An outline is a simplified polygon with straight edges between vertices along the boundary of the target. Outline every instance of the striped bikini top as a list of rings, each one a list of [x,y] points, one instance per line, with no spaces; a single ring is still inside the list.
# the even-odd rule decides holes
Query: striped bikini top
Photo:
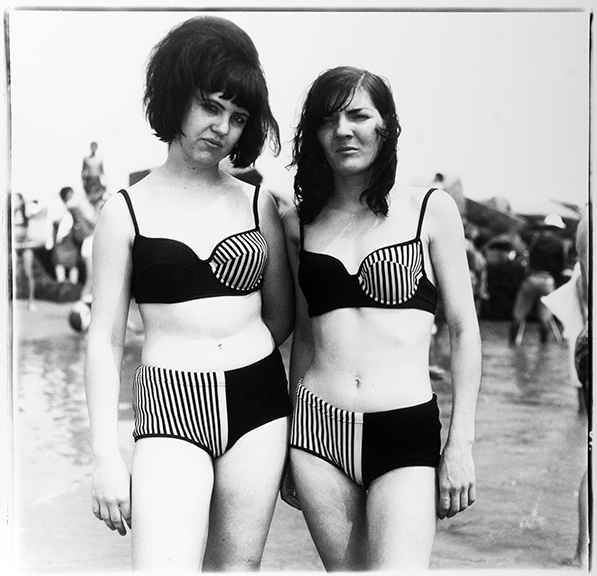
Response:
[[[429,197],[434,189],[429,189],[423,200],[415,239],[376,249],[363,259],[356,274],[350,274],[340,260],[328,254],[309,252],[303,248],[303,230],[301,224],[301,241],[298,276],[298,281],[307,301],[309,317],[314,317],[339,308],[353,308],[366,307],[400,309],[418,309],[435,314],[438,298],[438,291],[425,274],[422,242],[420,237],[425,210]]]
[[[259,223],[257,203],[259,187],[256,187],[253,202],[255,228],[231,235],[222,240],[214,247],[210,256],[204,261],[188,245],[180,241],[168,238],[148,237],[141,235],[130,197],[126,190],[120,190],[126,200],[134,226],[135,234],[132,251],[132,293],[137,303],[176,303],[211,297],[245,295],[258,290],[261,284],[267,256],[267,244],[259,229]]]

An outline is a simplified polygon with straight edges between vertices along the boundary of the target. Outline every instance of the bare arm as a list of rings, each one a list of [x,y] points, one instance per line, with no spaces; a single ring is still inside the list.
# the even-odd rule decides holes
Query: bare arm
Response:
[[[583,301],[585,306],[588,306],[589,294],[589,215],[588,211],[589,207],[587,206],[584,211],[583,215],[578,225],[576,233],[576,247],[581,274],[581,292]]]
[[[93,513],[110,528],[124,535],[126,530],[123,520],[130,524],[130,476],[120,453],[118,438],[118,410],[121,366],[130,298],[131,253],[132,225],[123,199],[119,194],[106,203],[100,216],[94,237],[93,252],[94,268],[92,318],[89,332],[85,370],[85,381],[91,432],[91,444],[94,460],[92,495]]]
[[[286,233],[288,257],[294,285],[295,299],[295,322],[290,363],[290,374],[289,379],[291,400],[293,404],[297,385],[300,378],[304,376],[312,360],[313,346],[311,324],[307,311],[307,304],[304,296],[298,284],[298,273],[300,242],[298,216],[294,207],[284,214],[283,221]]]
[[[269,193],[262,191],[259,197],[260,227],[268,245],[268,257],[264,275],[264,280],[261,291],[262,295],[262,312],[263,320],[270,330],[277,346],[283,344],[292,332],[294,321],[292,281],[286,252],[284,231],[275,201]]]
[[[283,216],[284,228],[286,232],[287,249],[294,286],[295,300],[295,324],[291,352],[289,376],[289,388],[291,403],[294,404],[298,382],[305,373],[311,363],[313,348],[311,322],[307,312],[307,305],[303,294],[298,284],[298,270],[300,243],[298,218],[295,207],[291,207]],[[281,491],[281,498],[291,506],[300,509],[300,504],[297,498],[292,477],[289,469],[287,467]]]
[[[472,453],[475,431],[475,418],[477,401],[481,378],[482,353],[480,337],[465,249],[464,231],[459,213],[455,203],[447,194],[437,191],[430,197],[428,219],[429,248],[432,264],[444,302],[446,318],[449,330],[451,349],[452,411],[447,441],[442,453],[438,479],[439,487],[438,516],[442,518],[454,516],[475,501],[475,473]]]

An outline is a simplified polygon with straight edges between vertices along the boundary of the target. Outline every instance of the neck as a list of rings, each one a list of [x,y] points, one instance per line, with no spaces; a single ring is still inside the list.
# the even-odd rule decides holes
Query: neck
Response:
[[[209,166],[204,166],[189,164],[179,155],[171,147],[166,160],[162,167],[164,171],[173,181],[177,181],[182,185],[195,185],[199,183],[206,184],[213,184],[220,183],[224,174],[220,169],[219,163]]]
[[[334,191],[328,202],[329,207],[336,209],[353,212],[358,212],[365,209],[369,210],[367,203],[361,196],[369,185],[369,175],[365,173],[346,178],[336,174],[334,178]]]

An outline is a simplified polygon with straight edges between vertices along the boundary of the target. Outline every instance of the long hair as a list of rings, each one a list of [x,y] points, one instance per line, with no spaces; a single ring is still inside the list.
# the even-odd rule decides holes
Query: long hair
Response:
[[[268,88],[255,45],[246,32],[235,24],[223,18],[208,16],[191,18],[176,26],[155,46],[150,54],[146,71],[144,102],[146,116],[150,125],[159,139],[169,144],[180,134],[183,120],[192,99],[204,94],[221,92],[223,98],[228,99],[249,112],[249,117],[239,141],[230,154],[231,163],[238,168],[248,167],[257,159],[268,137],[276,154],[280,151],[279,128],[270,108]]]
[[[371,168],[370,184],[361,194],[374,214],[388,215],[388,195],[395,182],[397,163],[397,143],[401,130],[391,89],[387,80],[366,70],[345,66],[341,66],[322,72],[313,83],[307,93],[293,141],[293,153],[291,165],[297,167],[294,183],[295,199],[300,219],[305,224],[313,221],[333,193],[333,172],[326,159],[316,133],[326,117],[345,108],[359,88],[366,90],[385,123],[377,130],[381,140],[380,148]]]

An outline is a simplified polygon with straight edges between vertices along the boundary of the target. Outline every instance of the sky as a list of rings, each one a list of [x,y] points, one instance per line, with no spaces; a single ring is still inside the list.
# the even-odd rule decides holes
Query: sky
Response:
[[[588,199],[589,169],[589,11],[408,10],[393,8],[391,1],[378,11],[341,9],[293,11],[289,9],[218,11],[217,15],[231,19],[247,31],[256,44],[268,82],[272,109],[279,123],[284,147],[279,158],[266,151],[257,164],[268,187],[282,194],[292,195],[292,172],[287,169],[295,120],[306,89],[321,71],[339,65],[355,65],[387,77],[392,86],[403,131],[399,141],[399,181],[406,183],[426,183],[437,171],[461,180],[465,196],[480,201],[495,197],[506,197],[515,211],[528,213],[547,205],[553,199],[583,205]],[[117,9],[82,10],[72,6],[64,10],[13,9],[8,12],[9,40],[11,138],[11,189],[43,204],[56,197],[60,188],[68,185],[80,190],[82,161],[92,140],[97,141],[111,191],[128,185],[129,173],[159,166],[165,159],[166,147],[152,135],[142,110],[144,70],[149,52],[174,24],[203,12]]]

